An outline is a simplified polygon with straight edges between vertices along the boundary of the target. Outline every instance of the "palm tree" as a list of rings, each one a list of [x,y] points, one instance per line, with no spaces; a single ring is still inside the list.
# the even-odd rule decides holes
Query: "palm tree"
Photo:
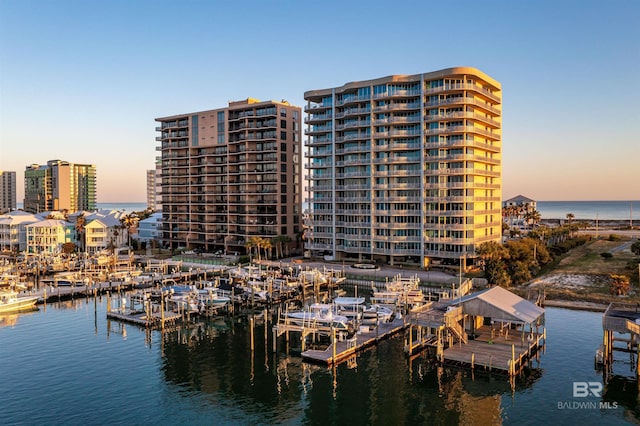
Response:
[[[530,227],[535,227],[537,224],[541,219],[541,215],[537,210],[533,209],[533,210],[526,211],[524,215],[524,219],[532,226]]]
[[[81,251],[85,251],[86,247],[85,240],[85,233],[86,219],[83,212],[81,214],[77,216],[75,224],[75,227],[76,233],[80,238],[79,237],[80,249]]]
[[[567,220],[569,225],[571,225],[573,220],[575,217],[576,216],[572,213],[567,213],[566,216]]]
[[[286,235],[282,235],[282,240],[283,248],[286,248],[286,255],[288,256],[289,254],[289,243],[292,241],[290,237]],[[282,253],[283,257],[285,254],[283,253]]]
[[[129,215],[125,215],[120,218],[120,221],[122,225],[127,231],[127,236],[128,246],[130,249],[131,245],[131,230],[136,224],[138,219],[134,212],[133,213]]]
[[[271,250],[273,247],[271,240],[261,238],[262,246],[264,250],[265,255],[265,259],[266,261],[270,257]],[[268,252],[269,254],[269,255],[267,254]]]
[[[253,237],[247,240],[246,239],[244,246],[248,253],[250,257],[251,257],[253,249],[256,245],[255,244],[254,238]]]
[[[247,244],[250,247],[255,247],[257,252],[258,260],[259,261],[261,261],[261,254],[260,250],[262,246],[264,241],[262,238],[256,236],[250,238],[245,245],[246,248]]]

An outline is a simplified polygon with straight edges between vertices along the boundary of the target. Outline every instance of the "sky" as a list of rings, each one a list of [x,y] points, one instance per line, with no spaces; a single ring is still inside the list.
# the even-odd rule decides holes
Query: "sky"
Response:
[[[395,74],[417,74],[458,66],[476,67],[503,84],[503,200],[521,194],[537,200],[640,200],[640,137],[634,126],[640,123],[640,0],[436,1],[274,1],[50,0],[0,0],[0,170],[17,172],[19,204],[24,197],[23,180],[26,166],[56,159],[97,166],[98,203],[146,201],[146,170],[154,168],[157,117],[226,107],[229,101],[249,98],[284,100],[303,107],[305,91],[340,86],[351,81],[372,79]]]

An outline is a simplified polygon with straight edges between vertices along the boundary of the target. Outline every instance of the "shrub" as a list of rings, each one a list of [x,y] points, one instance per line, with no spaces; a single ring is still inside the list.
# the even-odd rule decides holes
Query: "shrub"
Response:
[[[611,259],[613,256],[613,254],[609,252],[602,252],[604,253],[600,253],[600,256],[604,258],[606,260]]]
[[[625,275],[621,275],[611,274],[610,277],[611,281],[610,282],[610,292],[615,295],[625,295],[628,293],[630,285],[630,278]]]
[[[613,234],[609,234],[608,240],[611,241],[619,241],[623,238],[620,235],[611,233]]]

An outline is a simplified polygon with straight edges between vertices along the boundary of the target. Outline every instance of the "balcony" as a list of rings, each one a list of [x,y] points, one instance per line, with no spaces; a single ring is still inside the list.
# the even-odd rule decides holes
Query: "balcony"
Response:
[[[452,134],[455,133],[473,133],[485,136],[491,138],[495,140],[500,140],[500,135],[491,131],[486,130],[478,127],[467,125],[458,125],[456,126],[449,126],[441,128],[433,129],[426,129],[425,132],[426,135]]]
[[[371,108],[369,107],[366,107],[362,108],[349,108],[342,111],[337,112],[335,115],[336,119],[342,118],[345,117],[352,115],[359,115],[370,114],[371,112]]]
[[[420,102],[410,102],[408,103],[395,103],[384,105],[375,106],[373,109],[374,112],[395,111],[404,111],[418,109],[422,108]]]
[[[359,95],[355,95],[351,96],[347,96],[347,97],[342,99],[338,99],[336,103],[336,106],[342,106],[347,104],[354,103],[369,101],[371,99],[370,95],[366,95],[357,96]]]
[[[331,109],[333,105],[329,104],[323,104],[311,103],[307,105],[306,105],[304,109],[305,113],[309,113],[318,114],[322,111],[324,110]]]
[[[496,103],[500,103],[500,97],[495,94],[491,91],[479,85],[466,83],[460,83],[458,84],[449,84],[438,87],[425,89],[425,94],[433,94],[452,91],[470,90],[480,94],[496,102]]]
[[[304,122],[306,123],[304,124],[311,124],[318,123],[331,120],[332,119],[332,115],[330,111],[327,112],[322,114],[313,114],[305,118]]]

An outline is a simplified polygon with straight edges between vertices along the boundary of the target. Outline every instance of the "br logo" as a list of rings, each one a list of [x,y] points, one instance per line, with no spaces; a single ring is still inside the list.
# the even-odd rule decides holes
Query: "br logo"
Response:
[[[601,382],[573,382],[573,397],[576,398],[589,397],[587,396],[601,397],[601,394],[603,386]]]

